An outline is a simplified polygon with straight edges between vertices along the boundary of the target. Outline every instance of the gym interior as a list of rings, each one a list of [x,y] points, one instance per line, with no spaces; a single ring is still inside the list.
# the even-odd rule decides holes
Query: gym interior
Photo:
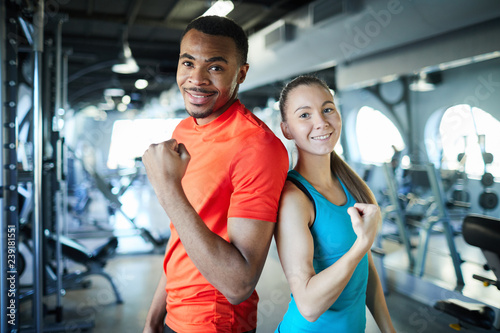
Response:
[[[500,203],[500,4],[493,0],[464,1],[356,0],[239,0],[235,1],[177,0],[5,0],[0,3],[0,96],[2,112],[1,197],[1,332],[141,332],[162,268],[166,244],[170,235],[169,218],[161,207],[148,180],[140,157],[150,144],[170,139],[174,128],[187,114],[175,80],[180,38],[187,23],[217,5],[230,6],[230,13],[221,13],[241,24],[249,38],[249,74],[239,90],[240,101],[270,127],[287,147],[291,169],[297,156],[293,143],[285,139],[280,131],[279,93],[284,84],[297,75],[311,73],[323,78],[334,92],[343,123],[342,136],[336,150],[372,188],[384,217],[372,250],[392,318],[397,332],[500,332]],[[257,332],[274,332],[291,298],[273,240],[257,289],[260,297]],[[366,332],[379,332],[368,311]]]

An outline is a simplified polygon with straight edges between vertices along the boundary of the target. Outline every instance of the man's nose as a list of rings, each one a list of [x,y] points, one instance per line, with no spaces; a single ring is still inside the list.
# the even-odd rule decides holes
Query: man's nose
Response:
[[[195,85],[200,85],[207,84],[209,81],[207,72],[202,68],[193,68],[190,72],[190,76],[189,78],[190,82],[194,84]]]

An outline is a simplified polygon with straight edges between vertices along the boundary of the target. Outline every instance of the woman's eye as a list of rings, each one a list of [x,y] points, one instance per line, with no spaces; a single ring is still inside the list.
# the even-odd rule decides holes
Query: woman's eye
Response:
[[[299,115],[299,118],[304,118],[304,119],[309,117],[309,113],[303,113]]]
[[[334,112],[334,109],[332,108],[327,108],[322,112],[326,113],[330,113]]]

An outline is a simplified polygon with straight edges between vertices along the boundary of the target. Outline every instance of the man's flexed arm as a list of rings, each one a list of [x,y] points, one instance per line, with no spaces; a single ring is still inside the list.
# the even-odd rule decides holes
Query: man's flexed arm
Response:
[[[233,304],[239,304],[250,296],[256,286],[266,259],[274,228],[274,223],[264,221],[240,218],[229,218],[228,223],[228,230],[229,242],[211,231],[205,224],[189,202],[182,188],[181,181],[189,162],[190,157],[185,147],[174,140],[170,140],[160,144],[151,145],[144,155],[143,159],[148,177],[162,206],[171,220],[188,255],[203,276]]]

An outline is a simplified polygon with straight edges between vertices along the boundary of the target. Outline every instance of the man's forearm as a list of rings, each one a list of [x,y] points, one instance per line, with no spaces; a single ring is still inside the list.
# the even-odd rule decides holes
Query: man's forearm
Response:
[[[247,256],[233,244],[214,233],[209,229],[188,201],[181,186],[169,186],[169,190],[165,192],[159,200],[173,224],[188,255],[203,276],[232,303],[239,303],[250,296],[254,289],[260,275],[263,264],[251,262],[254,258],[251,253],[247,252]],[[267,242],[269,247],[273,229],[269,229],[269,240],[261,239],[261,242]]]
[[[167,294],[165,290],[166,282],[166,277],[163,271],[160,280],[155,291],[151,305],[147,315],[144,329],[143,333],[161,333],[163,330],[164,318],[166,314],[166,300]]]

